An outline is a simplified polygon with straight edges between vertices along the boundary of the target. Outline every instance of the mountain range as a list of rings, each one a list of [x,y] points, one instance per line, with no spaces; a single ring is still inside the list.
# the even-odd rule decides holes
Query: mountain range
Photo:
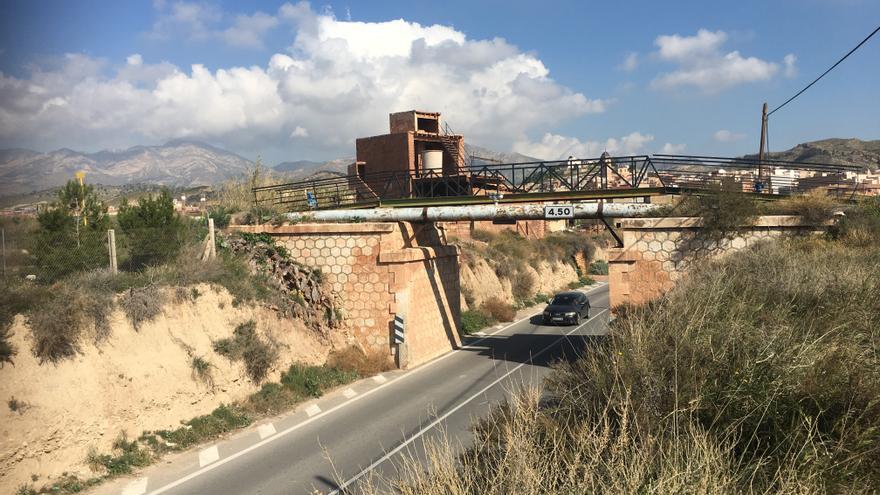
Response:
[[[135,146],[124,150],[87,153],[64,149],[44,153],[23,149],[0,149],[0,196],[12,196],[54,188],[73,178],[76,171],[86,171],[86,182],[111,186],[142,184],[155,184],[187,188],[214,184],[246,173],[254,167],[254,163],[232,152],[195,141],[176,140],[157,146]],[[786,151],[770,153],[768,157],[799,162],[855,164],[874,169],[880,168],[880,140],[866,141],[855,139],[826,139],[800,144]],[[282,162],[273,167],[274,172],[289,180],[328,175],[343,175],[354,158],[344,157],[322,162],[304,160]],[[536,161],[538,159],[517,153],[499,152],[467,144],[465,150],[469,163],[482,164]]]
[[[0,196],[20,194],[59,186],[73,178],[76,171],[85,171],[88,183],[108,185],[120,185],[146,183],[187,187],[212,184],[244,173],[254,166],[252,162],[236,154],[203,143],[188,141],[172,141],[160,146],[136,146],[120,151],[102,151],[94,153],[82,153],[67,148],[44,153],[20,149],[0,150]]]

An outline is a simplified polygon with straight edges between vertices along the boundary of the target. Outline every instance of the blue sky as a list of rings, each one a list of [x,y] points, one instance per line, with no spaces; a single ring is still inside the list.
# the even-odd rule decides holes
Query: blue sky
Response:
[[[353,156],[354,137],[385,132],[388,112],[416,108],[439,111],[469,141],[500,150],[515,150],[549,159],[571,155],[592,156],[607,148],[615,154],[673,151],[701,154],[737,155],[756,151],[761,102],[778,105],[821,72],[880,24],[880,1],[824,0],[738,2],[313,2],[165,2],[4,2],[0,7],[0,146],[47,150],[62,147],[91,151],[186,138],[202,140],[254,158],[259,153],[269,162]],[[876,37],[821,82],[771,119],[770,145],[775,151],[805,141],[831,137],[880,138],[880,37]]]

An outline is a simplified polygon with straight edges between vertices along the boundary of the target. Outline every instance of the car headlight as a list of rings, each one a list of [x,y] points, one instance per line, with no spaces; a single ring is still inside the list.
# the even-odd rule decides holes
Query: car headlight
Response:
[[[565,312],[565,316],[569,317],[573,317],[576,316],[576,312],[567,312],[566,314]]]
[[[544,316],[550,316],[550,312],[549,310],[545,310],[543,313]]]

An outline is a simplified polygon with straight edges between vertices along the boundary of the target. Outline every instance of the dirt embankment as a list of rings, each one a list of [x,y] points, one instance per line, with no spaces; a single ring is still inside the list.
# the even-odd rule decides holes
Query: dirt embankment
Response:
[[[40,363],[31,353],[30,331],[23,316],[17,316],[12,328],[12,342],[20,351],[13,364],[0,368],[0,397],[5,402],[15,399],[17,412],[4,405],[0,410],[0,493],[10,493],[36,475],[42,480],[59,476],[66,472],[91,476],[85,461],[91,446],[101,452],[108,451],[121,431],[134,439],[145,430],[167,429],[179,426],[180,421],[211,412],[218,405],[241,399],[258,389],[247,377],[242,362],[232,362],[215,353],[212,346],[214,341],[231,336],[236,325],[254,319],[259,333],[277,345],[279,357],[268,378],[276,381],[282,368],[295,361],[311,364],[322,364],[335,341],[346,337],[335,331],[328,340],[307,329],[300,320],[280,317],[270,309],[240,305],[234,308],[232,296],[227,291],[202,284],[196,287],[200,294],[195,300],[168,304],[154,321],[143,323],[137,332],[118,309],[111,314],[111,336],[101,344],[83,344],[81,354],[56,364]],[[210,380],[200,379],[194,371],[193,360],[197,356],[210,362]]]
[[[499,277],[486,259],[477,258],[470,264],[462,263],[460,271],[460,279],[462,294],[462,310],[479,308],[485,300],[496,296],[505,302],[513,304],[515,300],[513,293],[513,282],[508,277]],[[542,293],[550,295],[556,292],[567,288],[570,283],[578,281],[579,277],[574,265],[562,262],[549,262],[545,261],[538,264],[538,270],[529,265],[523,269],[533,277],[534,283],[531,290],[535,294]]]

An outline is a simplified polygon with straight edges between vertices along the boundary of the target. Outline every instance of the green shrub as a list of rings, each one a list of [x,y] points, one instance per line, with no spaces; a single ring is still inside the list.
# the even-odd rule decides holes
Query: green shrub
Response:
[[[506,322],[512,321],[515,317],[516,313],[512,305],[503,301],[497,297],[492,297],[484,301],[481,309],[490,315],[495,321]]]
[[[262,382],[277,359],[278,354],[275,348],[269,343],[262,340],[256,333],[256,324],[253,319],[238,325],[234,330],[232,338],[221,339],[213,343],[214,351],[230,360],[240,360],[244,362],[246,373],[251,380],[256,383]]]
[[[98,454],[95,450],[91,450],[87,458],[87,462],[93,471],[97,471],[103,468],[109,475],[113,476],[131,473],[134,467],[142,467],[150,464],[152,459],[150,451],[140,447],[137,441],[129,441],[124,431],[115,441],[113,445],[113,454]]]
[[[463,334],[469,335],[482,329],[490,325],[491,323],[491,316],[479,310],[469,310],[461,312],[461,329]]]
[[[608,275],[608,265],[607,261],[603,260],[596,260],[591,263],[589,267],[589,275]]]
[[[533,302],[536,304],[544,304],[549,302],[550,298],[547,294],[541,293],[539,293],[534,296]]]
[[[222,205],[211,207],[208,211],[208,217],[214,220],[215,228],[222,229],[226,228],[230,223],[232,214],[234,210]]]
[[[357,372],[352,370],[348,371],[333,367],[325,366],[307,366],[299,364],[293,364],[281,377],[281,384],[295,394],[301,397],[319,397],[327,390],[333,387],[353,381],[358,377]]]
[[[207,415],[199,416],[188,421],[181,427],[174,430],[165,430],[155,432],[163,439],[174,444],[176,449],[184,449],[206,440],[213,439],[224,433],[250,425],[252,421],[247,414],[234,405],[221,405]]]
[[[511,285],[512,293],[515,299],[520,302],[528,300],[532,297],[534,287],[536,283],[536,278],[530,271],[521,271],[514,274],[511,280]]]
[[[140,198],[137,205],[132,206],[124,199],[118,211],[117,220],[122,234],[117,238],[120,245],[118,250],[122,256],[121,266],[129,270],[139,270],[149,265],[154,265],[171,260],[177,256],[186,240],[185,232],[189,222],[184,222],[174,211],[173,200],[169,189],[164,189],[155,197],[149,196]]]
[[[208,360],[200,356],[194,356],[191,360],[191,365],[193,377],[211,387],[214,385],[213,378],[211,371],[212,365]]]
[[[16,347],[9,341],[12,335],[11,330],[7,327],[0,327],[0,367],[1,369],[6,363],[15,364],[13,359],[17,353]]]

